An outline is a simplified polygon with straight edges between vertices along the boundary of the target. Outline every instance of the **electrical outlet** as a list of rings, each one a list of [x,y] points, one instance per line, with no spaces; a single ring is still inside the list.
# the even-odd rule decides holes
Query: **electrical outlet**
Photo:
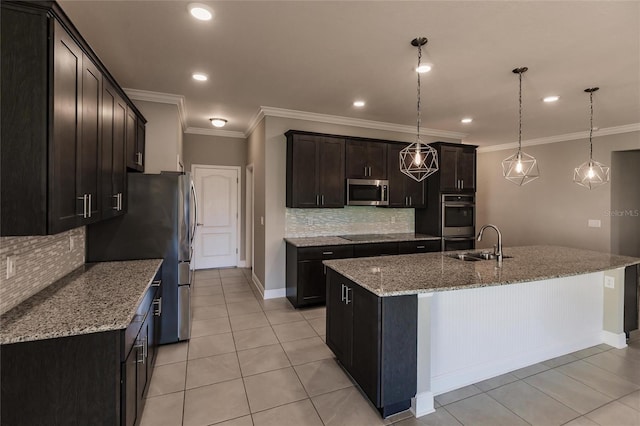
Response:
[[[6,276],[7,279],[12,278],[16,273],[16,257],[14,256],[7,256],[6,261],[7,265]]]
[[[588,221],[588,227],[595,228],[600,228],[601,226],[601,222],[600,220],[590,219]]]
[[[260,218],[260,224],[263,225],[264,225],[264,218],[262,215]]]
[[[610,276],[605,276],[604,281],[604,286],[607,288],[615,289],[615,278]]]

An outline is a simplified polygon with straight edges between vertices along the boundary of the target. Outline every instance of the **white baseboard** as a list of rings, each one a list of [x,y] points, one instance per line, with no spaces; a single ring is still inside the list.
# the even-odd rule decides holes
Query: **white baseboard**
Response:
[[[435,412],[434,403],[434,396],[432,392],[423,392],[418,394],[413,398],[411,400],[411,411],[415,417],[419,417]]]
[[[602,333],[602,342],[609,345],[614,347],[620,349],[627,347],[626,340],[626,335],[624,332],[618,334],[611,332],[603,330]]]
[[[286,297],[286,288],[280,288],[278,289],[273,289],[265,290],[264,297],[264,299],[268,299],[281,298]]]
[[[259,279],[255,274],[253,270],[252,272],[252,282],[256,288],[264,298],[265,292],[263,284],[262,284]]]
[[[247,263],[246,260],[244,261],[239,260],[237,263],[237,267],[240,268],[245,268],[247,267]]]

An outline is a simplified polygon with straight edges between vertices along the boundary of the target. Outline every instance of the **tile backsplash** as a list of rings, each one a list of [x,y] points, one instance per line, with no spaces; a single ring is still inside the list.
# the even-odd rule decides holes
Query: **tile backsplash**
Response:
[[[85,255],[85,228],[81,227],[54,235],[46,236],[0,237],[0,314],[4,313],[83,264]],[[6,279],[7,261],[9,255],[15,260],[16,270],[15,276]]]
[[[359,206],[348,206],[341,209],[286,209],[285,228],[285,237],[291,238],[298,237],[378,233],[409,233],[414,232],[414,209],[393,209]]]

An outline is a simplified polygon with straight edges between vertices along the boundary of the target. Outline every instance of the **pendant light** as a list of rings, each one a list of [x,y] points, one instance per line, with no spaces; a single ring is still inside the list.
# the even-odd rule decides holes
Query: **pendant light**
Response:
[[[399,158],[399,163],[401,172],[415,180],[421,182],[429,176],[438,171],[438,158],[437,151],[429,145],[423,142],[420,138],[421,112],[421,94],[420,73],[417,71],[417,132],[415,142],[400,151]],[[422,48],[429,41],[424,37],[419,37],[412,40],[411,44],[418,49],[418,70],[421,66]]]
[[[506,179],[518,185],[522,186],[538,178],[540,176],[537,161],[534,157],[522,151],[522,75],[529,69],[526,67],[520,67],[511,71],[519,75],[519,123],[518,146],[518,151],[514,154],[502,161],[503,175]]]
[[[573,181],[577,184],[585,187],[591,190],[607,183],[610,179],[610,168],[599,162],[593,160],[593,145],[592,141],[593,129],[593,93],[599,90],[599,87],[594,87],[583,90],[589,94],[590,98],[590,130],[589,137],[590,151],[589,160],[578,167],[574,169],[574,176]]]

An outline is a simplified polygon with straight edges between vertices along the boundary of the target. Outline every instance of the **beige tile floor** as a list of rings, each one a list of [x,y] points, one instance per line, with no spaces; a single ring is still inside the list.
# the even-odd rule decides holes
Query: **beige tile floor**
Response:
[[[193,426],[198,425],[243,426],[284,425],[353,426],[388,425],[409,426],[432,425],[563,425],[640,426],[640,334],[634,334],[628,348],[620,350],[601,345],[531,366],[436,397],[436,412],[417,419],[405,412],[384,421],[342,370],[325,344],[325,308],[315,308],[296,310],[284,299],[263,300],[250,283],[250,271],[242,269],[196,271],[192,295],[193,317],[191,341],[160,347],[142,419],[141,425]]]

